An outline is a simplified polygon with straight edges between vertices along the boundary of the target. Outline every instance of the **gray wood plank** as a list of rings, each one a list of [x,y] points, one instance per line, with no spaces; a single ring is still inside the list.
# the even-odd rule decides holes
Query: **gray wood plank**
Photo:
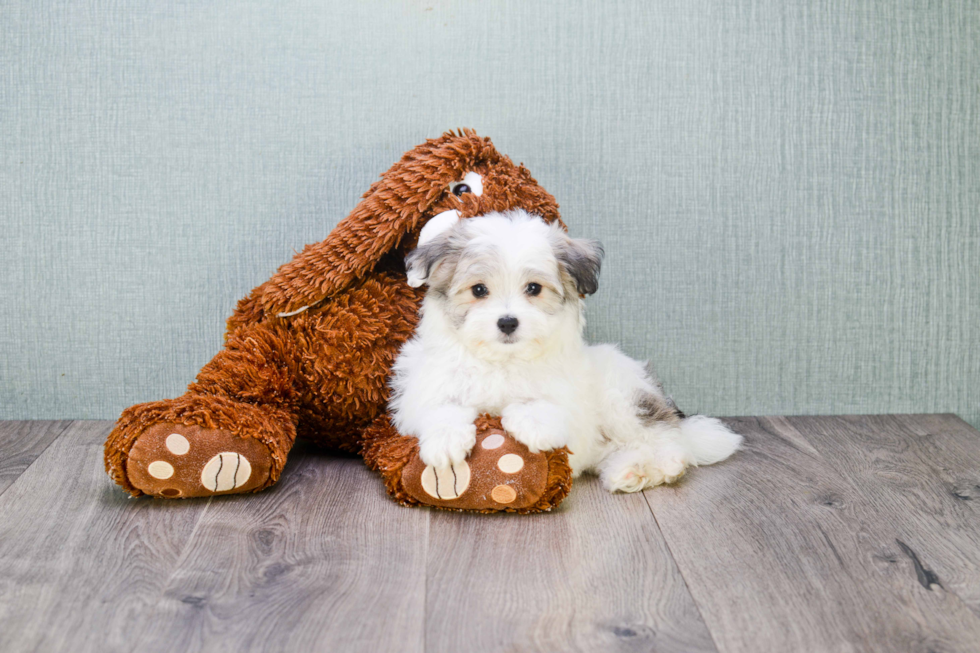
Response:
[[[307,451],[293,456],[278,487],[260,494],[185,501],[131,500],[107,479],[101,465],[101,445],[112,424],[83,422],[72,425],[0,499],[0,650],[144,651],[211,650],[422,650],[427,511],[402,508],[388,499],[378,478],[354,458],[333,458]]]
[[[855,486],[897,532],[890,559],[906,559],[915,566],[917,577],[926,589],[935,590],[939,586],[961,598],[976,614],[980,616],[980,433],[954,415],[887,415],[883,416],[811,417],[792,417],[784,420],[805,437],[837,471]]]
[[[876,417],[732,419],[749,440],[747,450],[723,465],[694,471],[678,487],[653,489],[642,496],[609,496],[591,479],[581,479],[560,511],[538,516],[485,516],[400,508],[385,497],[380,482],[355,458],[335,458],[304,449],[294,455],[278,488],[257,495],[190,501],[129,500],[103,473],[100,450],[110,422],[63,423],[60,438],[57,423],[0,423],[0,450],[13,462],[0,469],[19,470],[0,497],[0,650],[306,650],[716,650],[891,650],[976,651],[980,628],[980,434],[954,416],[882,416]]]
[[[914,561],[896,554],[896,539],[903,535],[873,501],[840,474],[810,446],[800,446],[801,434],[779,420],[744,418],[728,420],[733,427],[747,437],[746,449],[719,466],[695,470],[676,487],[653,489],[645,493],[672,553],[717,644],[723,653],[746,651],[976,651],[980,635],[980,620],[954,595],[939,588],[926,589],[918,582]]]
[[[425,638],[427,651],[715,651],[714,645],[642,496],[606,494],[595,478],[578,479],[570,496],[555,513],[534,515],[476,515],[433,511],[429,543]]]
[[[0,421],[0,495],[4,492],[45,449],[72,423],[68,420],[63,421]]]
[[[146,628],[133,639],[133,651],[182,651],[421,651],[425,601],[425,561],[428,526],[428,511],[401,507],[386,496],[380,479],[357,458],[339,458],[306,449],[293,452],[279,485],[263,493],[215,498],[154,604],[139,616]]]
[[[151,611],[197,521],[206,510],[207,502],[171,502],[132,500],[114,485],[102,469],[102,444],[112,425],[108,422],[73,422],[0,497],[0,650],[5,652],[70,650],[77,651],[131,650],[133,630]]]

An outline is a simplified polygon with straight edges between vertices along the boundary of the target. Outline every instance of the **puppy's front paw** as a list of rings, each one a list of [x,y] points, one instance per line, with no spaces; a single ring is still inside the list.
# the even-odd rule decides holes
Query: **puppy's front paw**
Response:
[[[424,463],[438,469],[442,469],[461,462],[466,459],[475,444],[476,434],[476,428],[474,424],[460,424],[449,422],[430,425],[419,437],[419,456]]]
[[[567,423],[564,413],[557,406],[544,402],[533,402],[524,404],[511,404],[502,411],[501,419],[502,427],[517,440],[525,445],[533,453],[555,449],[568,444]]]

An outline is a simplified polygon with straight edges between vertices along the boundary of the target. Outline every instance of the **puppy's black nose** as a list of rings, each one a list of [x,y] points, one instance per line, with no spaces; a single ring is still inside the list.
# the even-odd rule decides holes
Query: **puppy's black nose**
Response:
[[[517,318],[512,316],[505,316],[498,319],[497,325],[501,332],[508,335],[512,334],[517,329],[519,322]]]

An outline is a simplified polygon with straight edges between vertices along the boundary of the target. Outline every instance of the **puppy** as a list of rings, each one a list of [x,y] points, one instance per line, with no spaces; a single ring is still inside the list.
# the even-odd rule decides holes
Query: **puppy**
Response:
[[[590,346],[583,341],[584,305],[581,297],[596,292],[603,251],[599,242],[569,238],[561,229],[521,210],[461,220],[435,236],[431,234],[405,259],[410,285],[429,285],[416,334],[402,348],[393,368],[391,410],[394,424],[402,434],[418,437],[422,462],[439,469],[465,460],[475,443],[474,419],[483,412],[501,416],[504,429],[534,452],[568,446],[573,474],[597,473],[608,491],[633,492],[680,478],[689,466],[716,463],[732,455],[743,439],[714,418],[702,416],[685,417],[641,363],[629,358],[612,345]]]

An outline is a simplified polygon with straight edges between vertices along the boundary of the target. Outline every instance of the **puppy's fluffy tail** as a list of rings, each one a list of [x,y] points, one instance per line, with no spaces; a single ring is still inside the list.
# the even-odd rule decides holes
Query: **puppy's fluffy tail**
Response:
[[[743,440],[742,436],[730,430],[718,419],[701,415],[695,415],[683,419],[680,425],[684,445],[696,465],[710,465],[726,459],[738,450]]]

